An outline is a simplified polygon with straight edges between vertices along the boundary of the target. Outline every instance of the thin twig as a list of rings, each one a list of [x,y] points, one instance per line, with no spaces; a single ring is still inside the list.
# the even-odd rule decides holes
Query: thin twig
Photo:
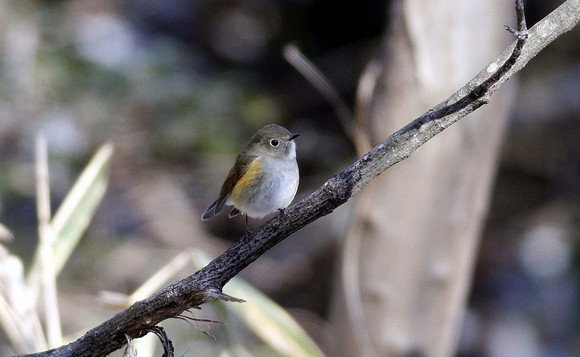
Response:
[[[334,86],[330,82],[326,76],[307,58],[306,58],[295,44],[289,44],[284,47],[284,58],[300,73],[310,82],[329,103],[340,120],[347,134],[352,133],[352,126],[353,114]]]
[[[284,47],[284,57],[298,72],[302,74],[330,105],[342,124],[343,130],[351,140],[355,146],[359,155],[361,155],[371,149],[368,137],[364,132],[360,124],[363,118],[355,118],[352,112],[342,97],[328,79],[299,49],[295,44],[289,44]],[[357,94],[357,108],[362,109],[357,112],[357,116],[366,115],[367,104],[370,98],[369,93],[373,89],[376,82],[377,72],[369,69],[375,69],[375,67],[371,66],[366,70],[359,83],[359,90]]]
[[[163,357],[174,357],[174,349],[173,344],[171,340],[167,335],[167,334],[163,328],[158,326],[155,326],[144,330],[145,333],[150,332],[151,332],[158,336],[159,339],[162,345],[164,352],[162,356]]]

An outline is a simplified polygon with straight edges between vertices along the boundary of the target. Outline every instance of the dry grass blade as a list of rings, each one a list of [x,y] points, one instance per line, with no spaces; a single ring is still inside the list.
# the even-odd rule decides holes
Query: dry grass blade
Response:
[[[47,143],[45,137],[38,137],[36,145],[36,171],[37,175],[36,179],[37,195],[37,212],[39,223],[39,243],[36,257],[40,260],[41,274],[40,280],[41,284],[42,300],[44,308],[47,338],[49,347],[55,347],[62,344],[62,332],[59,314],[56,281],[56,271],[52,252],[52,248],[55,241],[55,236],[50,221],[51,217],[50,200],[50,183],[48,165]]]
[[[13,233],[4,225],[0,223],[0,242],[8,242],[13,240],[14,238]]]
[[[9,345],[13,351],[23,353],[47,348],[46,340],[34,302],[24,278],[24,269],[22,261],[17,257],[10,254],[0,244],[0,325]]]
[[[156,291],[161,288],[177,274],[181,270],[191,263],[191,259],[192,251],[188,250],[179,254],[168,263],[160,269],[136,290],[129,296],[129,303],[131,304],[139,300],[144,299],[152,295]]]
[[[271,347],[283,355],[292,357],[307,356],[324,356],[323,352],[294,319],[280,306],[246,282],[238,278],[233,278],[227,285],[229,294],[243,297],[247,302],[240,304],[223,304],[229,309],[238,315],[250,329]],[[209,257],[200,251],[195,254],[195,264],[201,268],[209,262]]]
[[[112,144],[104,144],[97,152],[77,180],[52,219],[51,224],[54,241],[52,245],[52,251],[54,263],[55,275],[58,276],[91,220],[97,207],[105,193],[108,181],[108,169],[113,151]],[[35,286],[41,275],[40,263],[35,259],[28,278],[29,286]]]
[[[109,165],[113,152],[113,146],[110,144],[104,144],[97,152],[82,173],[65,199],[53,217],[52,224],[57,239],[54,246],[55,261],[57,273],[61,270],[71,254],[92,218],[94,213],[104,194],[108,183],[108,171]]]

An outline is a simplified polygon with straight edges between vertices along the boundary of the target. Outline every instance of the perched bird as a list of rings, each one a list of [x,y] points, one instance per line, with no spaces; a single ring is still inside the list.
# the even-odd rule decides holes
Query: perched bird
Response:
[[[299,179],[299,172],[296,157],[296,147],[294,139],[301,134],[293,134],[281,126],[273,124],[264,127],[255,133],[245,148],[238,155],[235,162],[222,186],[218,199],[211,204],[202,214],[201,219],[207,220],[221,213],[226,204],[234,207],[229,214],[229,219],[241,213],[246,215],[246,229],[247,227],[247,217],[261,218],[273,212],[286,208],[296,195]]]

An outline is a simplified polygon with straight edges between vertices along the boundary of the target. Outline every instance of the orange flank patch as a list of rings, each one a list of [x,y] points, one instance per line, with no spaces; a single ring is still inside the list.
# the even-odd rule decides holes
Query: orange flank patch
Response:
[[[238,181],[232,191],[231,195],[234,202],[239,202],[241,197],[244,197],[249,188],[250,188],[257,183],[262,171],[261,159],[257,158],[249,165],[248,169],[242,177]]]

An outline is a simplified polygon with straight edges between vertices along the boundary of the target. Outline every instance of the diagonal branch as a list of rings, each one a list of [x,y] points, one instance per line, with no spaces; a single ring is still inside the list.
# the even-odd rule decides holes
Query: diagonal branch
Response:
[[[168,318],[177,316],[185,310],[211,301],[235,299],[220,292],[222,287],[233,277],[272,247],[296,231],[313,221],[328,214],[347,201],[373,179],[390,167],[408,157],[427,141],[465,116],[486,103],[491,95],[512,75],[518,71],[539,52],[556,38],[573,28],[580,20],[580,0],[567,1],[528,31],[525,27],[522,0],[518,0],[516,8],[518,15],[517,41],[508,48],[466,85],[449,98],[392,135],[355,162],[345,170],[329,180],[319,189],[270,220],[253,233],[242,237],[225,252],[196,273],[167,287],[148,299],[140,301],[89,331],[71,344],[33,356],[104,356],[120,348],[127,343],[126,335],[135,339],[144,335],[160,322]]]

